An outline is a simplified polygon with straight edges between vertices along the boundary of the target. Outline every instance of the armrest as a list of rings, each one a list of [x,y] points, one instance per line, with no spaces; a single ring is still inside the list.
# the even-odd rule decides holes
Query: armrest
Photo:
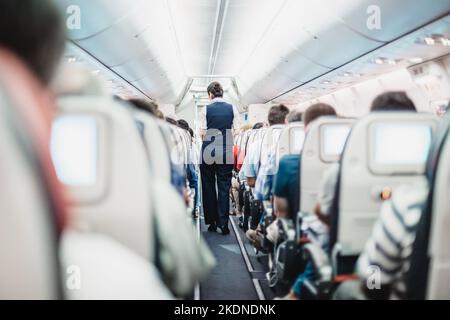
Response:
[[[273,206],[271,201],[266,200],[264,201],[263,202],[263,206],[266,213],[266,216],[272,216],[273,214]]]
[[[333,275],[331,262],[326,252],[318,245],[314,243],[309,243],[304,246],[303,252],[304,251],[305,258],[309,259],[313,265],[315,270],[316,276],[316,281],[322,283],[331,283]]]

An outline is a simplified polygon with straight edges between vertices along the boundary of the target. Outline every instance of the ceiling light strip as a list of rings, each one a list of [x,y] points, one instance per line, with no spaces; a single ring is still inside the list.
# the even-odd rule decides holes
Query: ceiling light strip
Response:
[[[216,14],[213,37],[211,47],[211,52],[209,61],[208,72],[209,74],[213,74],[213,70],[214,70],[218,53],[221,38],[223,29],[224,21],[228,8],[229,0],[218,0],[218,4]]]

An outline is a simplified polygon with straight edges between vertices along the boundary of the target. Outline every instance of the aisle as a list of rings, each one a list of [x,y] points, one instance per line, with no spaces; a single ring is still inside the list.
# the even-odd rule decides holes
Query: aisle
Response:
[[[200,300],[261,300],[272,296],[264,282],[266,283],[264,263],[259,262],[251,246],[246,244],[247,242],[243,233],[237,226],[237,217],[230,217],[234,221],[234,226],[230,220],[230,235],[224,236],[218,233],[214,233],[208,232],[201,217],[200,232],[214,254],[217,260],[217,265],[206,280],[201,283],[200,288]]]

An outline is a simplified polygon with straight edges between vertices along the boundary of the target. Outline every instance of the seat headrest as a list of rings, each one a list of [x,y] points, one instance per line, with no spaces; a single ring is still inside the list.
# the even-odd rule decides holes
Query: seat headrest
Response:
[[[52,121],[54,114],[54,102],[49,91],[41,85],[34,75],[30,72],[24,63],[12,53],[4,49],[0,48],[0,86],[7,95],[14,109],[13,113],[17,114],[18,120],[21,124],[21,129],[26,134],[37,157],[43,181],[50,200],[50,204],[57,223],[58,231],[61,232],[65,226],[66,218],[66,202],[65,191],[57,178],[51,158],[49,145]]]
[[[57,96],[69,96],[73,95],[82,96],[108,96],[108,90],[105,85],[99,77],[94,76],[92,72],[85,68],[73,65],[66,65],[60,69],[52,85]]]

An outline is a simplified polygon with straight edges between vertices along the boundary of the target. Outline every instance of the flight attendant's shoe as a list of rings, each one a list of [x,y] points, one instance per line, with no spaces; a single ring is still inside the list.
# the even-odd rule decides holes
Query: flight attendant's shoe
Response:
[[[230,230],[229,230],[228,226],[225,226],[221,227],[217,227],[221,230],[221,234],[223,235],[226,235],[230,234]]]
[[[211,232],[217,232],[217,226],[215,224],[211,224],[210,226],[209,224],[208,231]]]

